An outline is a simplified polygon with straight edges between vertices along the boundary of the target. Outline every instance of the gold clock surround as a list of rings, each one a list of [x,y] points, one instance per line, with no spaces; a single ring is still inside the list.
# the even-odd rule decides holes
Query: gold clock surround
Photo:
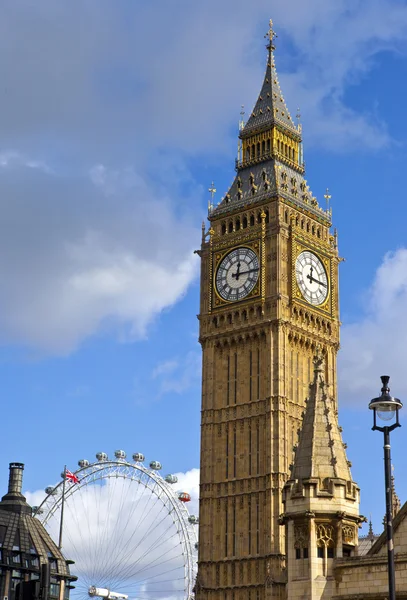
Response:
[[[211,293],[213,293],[213,307],[218,308],[233,305],[251,300],[259,297],[261,293],[262,277],[262,256],[260,244],[260,241],[255,241],[250,243],[238,244],[221,251],[215,251],[213,254],[213,269],[211,285]],[[226,300],[218,293],[216,282],[216,276],[220,265],[225,257],[232,252],[243,247],[252,250],[257,256],[259,264],[259,275],[255,286],[247,296],[241,299],[233,300]]]
[[[333,308],[332,279],[332,271],[333,267],[331,258],[318,248],[315,247],[315,242],[312,246],[297,240],[294,240],[292,245],[291,278],[292,296],[293,302],[298,302],[312,310],[321,311],[330,315],[333,315]],[[307,300],[303,295],[298,284],[296,276],[295,267],[296,261],[301,253],[306,251],[316,256],[321,262],[326,272],[328,283],[328,293],[326,298],[320,305],[314,305],[307,301]]]

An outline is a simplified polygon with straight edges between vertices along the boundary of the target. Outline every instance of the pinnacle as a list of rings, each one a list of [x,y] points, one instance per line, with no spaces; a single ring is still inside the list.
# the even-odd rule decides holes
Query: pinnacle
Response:
[[[324,363],[322,355],[318,353],[314,359],[314,379],[310,386],[310,392],[306,407],[301,433],[292,472],[292,479],[299,480],[318,478],[322,481],[335,478],[351,481],[350,464],[347,459],[345,450],[337,420],[337,415],[333,400],[328,393],[328,387],[325,381],[324,372]]]

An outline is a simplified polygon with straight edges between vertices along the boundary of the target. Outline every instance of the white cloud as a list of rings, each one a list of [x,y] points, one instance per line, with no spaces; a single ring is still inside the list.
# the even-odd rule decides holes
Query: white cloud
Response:
[[[193,252],[199,234],[191,224],[188,211],[178,216],[176,200],[157,187],[147,184],[144,178],[132,169],[110,171],[101,165],[91,171],[91,178],[85,176],[74,180],[20,165],[17,170],[17,178],[8,168],[0,172],[0,202],[3,218],[0,224],[0,274],[3,284],[0,296],[0,334],[5,340],[21,342],[48,352],[63,353],[71,351],[87,337],[101,331],[111,330],[133,339],[145,336],[148,324],[165,308],[173,305],[184,293],[197,272],[197,259]]]
[[[342,399],[355,405],[367,404],[371,397],[378,395],[381,385],[379,377],[383,375],[391,375],[390,385],[394,394],[403,398],[407,393],[407,384],[405,376],[407,365],[406,343],[407,335],[407,320],[405,316],[407,304],[407,248],[401,248],[394,252],[389,252],[378,269],[372,287],[364,293],[365,305],[365,315],[359,322],[343,326],[341,336],[341,351],[339,357],[339,392]]]
[[[231,124],[236,123],[241,103],[252,104],[260,87],[265,58],[260,50],[270,15],[280,36],[276,55],[284,92],[292,109],[301,104],[308,144],[312,142],[337,149],[364,146],[377,149],[392,141],[383,121],[375,115],[374,98],[364,112],[352,110],[343,97],[348,84],[357,85],[372,68],[381,50],[404,51],[407,31],[407,7],[395,0],[373,0],[366,4],[344,0],[276,1],[271,8],[268,0],[257,0],[249,12],[245,2],[228,0],[193,3],[182,0],[175,7],[161,0],[155,3],[112,3],[105,0],[73,8],[56,1],[37,3],[26,0],[21,3],[9,2],[0,23],[0,69],[3,75],[0,123],[4,148],[0,149],[0,278],[0,338],[57,353],[69,352],[94,333],[108,330],[132,338],[145,336],[150,322],[163,308],[173,305],[186,291],[198,267],[191,254],[200,237],[192,223],[199,224],[203,190],[192,177],[184,157],[205,154],[205,161],[217,159],[217,154],[230,150]],[[163,383],[163,390],[179,390],[190,384],[185,377]],[[285,52],[283,30],[293,45]]]
[[[87,486],[68,485],[64,513],[63,554],[77,563],[70,570],[79,577],[73,597],[86,595],[90,585],[108,588],[113,591],[129,594],[129,599],[154,597],[183,600],[184,572],[183,548],[180,542],[177,517],[172,505],[160,499],[157,488],[153,491],[147,478],[138,472],[136,477],[130,469],[128,478],[114,477],[100,479],[94,478]],[[199,470],[193,469],[185,473],[178,473],[179,482],[171,487],[175,495],[174,501],[181,511],[186,507],[177,498],[177,490],[191,493],[192,501],[188,506],[190,514],[198,514]],[[60,512],[59,508],[50,518],[47,528],[54,540],[58,540]],[[41,492],[26,493],[27,500],[38,505],[45,494]],[[197,532],[196,526],[187,526]],[[40,518],[45,518],[46,512]]]

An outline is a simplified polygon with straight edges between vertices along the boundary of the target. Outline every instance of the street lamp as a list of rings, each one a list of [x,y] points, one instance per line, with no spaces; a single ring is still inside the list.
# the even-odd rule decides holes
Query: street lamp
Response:
[[[388,555],[389,600],[396,600],[395,587],[394,545],[393,540],[392,515],[392,498],[391,475],[391,461],[390,432],[400,426],[399,419],[399,410],[403,406],[400,400],[390,395],[390,390],[388,386],[390,376],[381,376],[381,380],[383,385],[380,396],[371,400],[368,408],[373,410],[374,420],[374,424],[371,430],[377,430],[384,433],[384,455],[385,477],[386,499],[386,524]],[[383,421],[390,424],[379,427],[376,423],[376,416]],[[395,419],[397,420],[392,424],[389,423]]]

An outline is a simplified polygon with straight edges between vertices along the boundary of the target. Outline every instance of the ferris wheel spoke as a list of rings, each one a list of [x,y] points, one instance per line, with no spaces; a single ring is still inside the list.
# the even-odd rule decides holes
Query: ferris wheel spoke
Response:
[[[82,466],[77,473],[81,483],[69,486],[65,497],[64,552],[76,562],[73,573],[79,577],[76,587],[71,593],[71,600],[88,600],[88,587],[94,585],[127,594],[140,600],[185,600],[191,596],[195,569],[194,561],[195,529],[188,524],[188,512],[178,499],[178,495],[154,470],[146,468],[143,464],[126,462],[121,454],[119,461],[98,457],[98,462]],[[57,535],[62,497],[62,487],[59,483],[41,505],[45,515],[39,519]]]
[[[142,556],[128,567],[127,568],[127,573],[123,571],[119,573],[121,574],[119,575],[125,576],[129,573],[129,569],[133,569],[132,573],[131,571],[132,576],[138,575],[137,576],[137,580],[138,580],[140,573],[146,569],[147,568],[151,568],[152,565],[153,567],[153,562],[155,562],[161,558],[163,556],[167,555],[168,553],[169,552],[164,552],[160,557],[156,558],[141,569],[138,569],[137,566],[140,561],[148,555],[148,551],[146,551],[143,556]],[[165,540],[163,541],[168,542],[173,536],[177,535],[177,531],[176,534]]]

